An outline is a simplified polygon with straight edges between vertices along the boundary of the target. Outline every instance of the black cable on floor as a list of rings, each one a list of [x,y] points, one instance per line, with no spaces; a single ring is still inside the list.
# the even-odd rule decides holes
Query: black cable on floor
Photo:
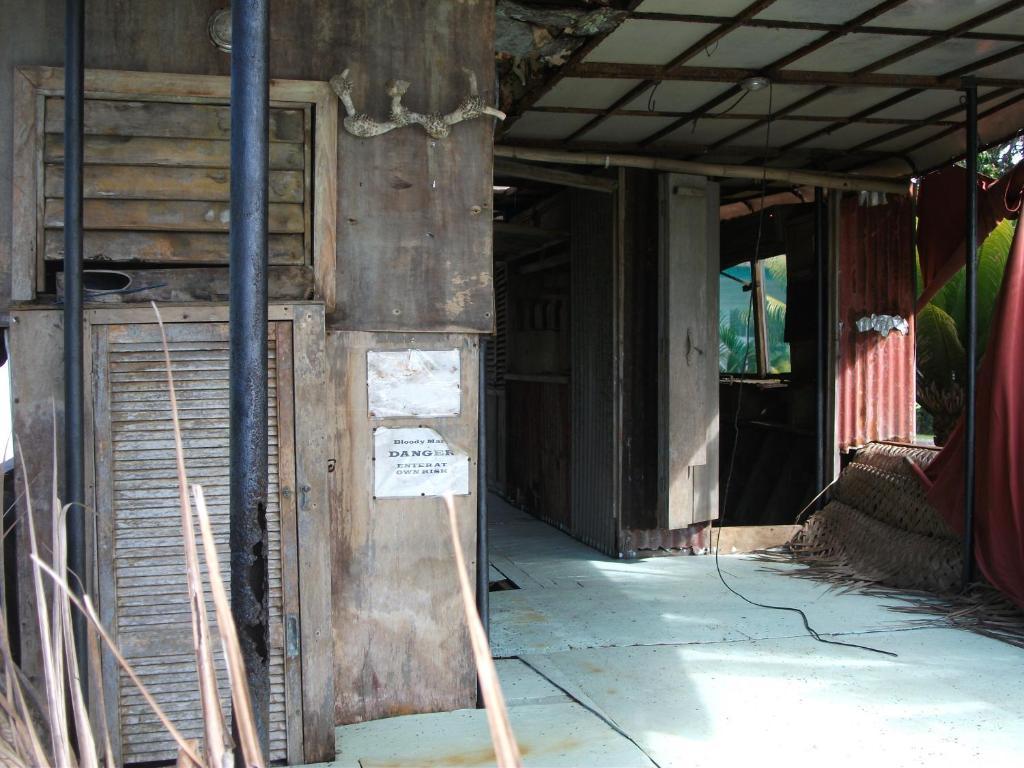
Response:
[[[720,539],[725,517],[739,440],[739,424],[743,393],[743,384],[741,379],[737,396],[733,425],[734,439],[721,507],[715,551],[715,567],[720,580],[727,590],[750,605],[765,609],[795,613],[799,615],[808,634],[815,640],[822,643],[864,650],[892,657],[899,657],[896,653],[864,645],[825,638],[810,625],[808,617],[802,609],[789,606],[780,606],[757,602],[747,597],[731,586],[725,578],[719,563]],[[769,98],[761,186],[761,205],[759,212],[754,251],[751,264],[753,269],[757,269],[756,262],[760,256],[760,248],[763,228],[767,183],[767,155],[770,148],[770,135],[773,113],[772,103],[773,97],[773,86],[769,83]],[[743,359],[741,365],[741,374],[745,374],[749,349],[750,326],[754,310],[755,293],[752,289],[744,339],[745,343]]]
[[[656,768],[661,768],[660,764],[647,752],[641,744],[609,717],[599,710],[578,699],[574,694],[543,671],[532,664],[524,658],[520,656],[516,658],[549,683],[560,690],[576,703],[600,719],[613,730],[634,745],[651,763]]]

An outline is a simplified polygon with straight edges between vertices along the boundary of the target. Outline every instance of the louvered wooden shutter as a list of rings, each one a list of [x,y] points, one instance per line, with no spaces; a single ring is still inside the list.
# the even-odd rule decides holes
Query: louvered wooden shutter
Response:
[[[104,622],[112,628],[121,651],[186,738],[202,738],[202,725],[188,605],[171,420],[159,330],[152,324],[98,326],[94,336],[94,365],[99,594]],[[282,563],[282,550],[295,553],[294,442],[290,323],[272,323],[269,338],[269,476],[267,522],[269,534],[271,653],[271,760],[286,759],[290,727],[301,747],[301,715],[297,653],[285,657],[284,613],[295,613],[295,559]],[[229,578],[228,328],[226,323],[186,323],[167,326],[178,399],[189,481],[204,486],[225,580]],[[131,681],[108,657],[104,661],[104,690],[108,717],[123,764],[175,759],[176,748]],[[229,703],[226,673],[219,643],[215,643],[223,702]],[[211,623],[214,610],[208,600]]]

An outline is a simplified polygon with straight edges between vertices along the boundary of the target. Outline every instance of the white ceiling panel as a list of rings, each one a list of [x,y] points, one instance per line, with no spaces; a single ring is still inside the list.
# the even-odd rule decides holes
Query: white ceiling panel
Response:
[[[879,0],[844,0],[840,2],[829,0],[778,0],[755,18],[764,19],[841,24],[850,20],[878,4]]]
[[[1024,122],[1024,102],[1020,102],[979,120],[979,141],[984,146],[1007,138],[1019,131]],[[964,138],[962,131],[956,131],[940,138],[933,143],[913,152],[912,157],[916,167],[923,169],[931,169],[962,155]]]
[[[814,149],[827,149],[842,150],[846,148],[857,146],[864,142],[883,135],[893,130],[894,126],[890,125],[881,125],[857,123],[842,126],[830,133],[815,137],[802,146]]]
[[[667,63],[698,41],[709,32],[716,29],[718,25],[644,20],[640,19],[627,19],[592,51],[584,60],[588,62],[623,62],[662,65]]]
[[[1018,79],[1024,78],[1024,55],[1018,55],[975,71],[973,74],[984,77],[1000,77]]]
[[[553,106],[604,109],[608,107],[640,82],[636,80],[575,78],[568,77],[563,79],[537,102],[537,106]]]
[[[924,38],[918,37],[875,34],[849,34],[798,60],[789,66],[794,69],[837,72],[851,72],[867,66],[898,51],[906,49]]]
[[[530,112],[528,111],[514,124],[507,135],[514,139],[544,139],[559,140],[564,139],[592,119],[593,115]]]
[[[957,38],[949,40],[929,48],[880,70],[883,73],[939,76],[966,66],[1017,45],[1013,42]]]
[[[904,89],[896,89],[869,87],[850,87],[838,88],[793,111],[798,115],[817,115],[829,117],[843,117],[852,115],[882,102],[891,96],[902,93]]]
[[[663,81],[651,97],[650,88],[627,105],[627,109],[640,109],[647,110],[652,103],[654,110],[688,112],[696,109],[722,93],[729,88],[731,84],[699,82]]]
[[[780,147],[803,138],[820,129],[823,125],[804,121],[792,121],[778,120],[771,123],[769,132],[769,126],[760,126],[734,139],[730,143],[738,146],[749,147],[764,147],[766,144],[771,147]]]
[[[723,138],[740,129],[754,124],[753,120],[736,120],[724,118],[709,120],[699,120],[695,123],[688,123],[655,143],[655,146],[659,146],[675,144],[694,145],[707,145]]]
[[[935,136],[946,129],[941,126],[930,126],[910,130],[898,136],[883,142],[881,142],[871,147],[871,151],[902,153],[905,148],[912,146],[928,138]]]
[[[1024,8],[1005,14],[997,19],[978,26],[973,30],[977,32],[1002,33],[1013,33],[1024,34]]]
[[[771,87],[750,93],[735,107],[735,111],[742,113],[761,114],[767,114],[770,106],[772,112],[776,113],[820,89],[816,86],[788,85],[772,85]],[[715,110],[720,111],[730,105],[726,104]]]
[[[629,143],[635,143],[647,138],[673,122],[675,118],[665,117],[633,116],[620,116],[611,117],[592,130],[580,136],[580,141]]]
[[[958,107],[961,103],[963,94],[957,91],[932,90],[919,93],[876,113],[874,116],[882,118],[913,119],[924,119],[945,110]]]
[[[886,26],[947,30],[988,11],[1003,3],[1005,0],[909,0],[876,19],[871,23]]]
[[[705,51],[698,54],[687,63],[693,66],[755,68],[764,67],[771,63],[819,38],[822,33],[808,30],[768,30],[749,27],[744,27],[733,31],[711,46]]]
[[[644,0],[636,10],[642,12],[650,12],[726,16],[734,16],[748,6],[752,0]]]

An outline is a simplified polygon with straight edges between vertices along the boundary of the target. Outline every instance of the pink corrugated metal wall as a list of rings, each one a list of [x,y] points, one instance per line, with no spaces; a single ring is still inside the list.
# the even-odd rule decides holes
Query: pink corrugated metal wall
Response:
[[[838,315],[840,324],[838,353],[837,420],[837,440],[841,450],[879,440],[910,441],[915,431],[915,331],[914,314],[913,207],[910,198],[900,198],[881,206],[861,206],[855,197],[842,201],[839,229]],[[899,315],[909,322],[910,332],[905,336],[895,330],[884,339],[877,331],[858,333],[855,324],[858,319],[873,314]]]

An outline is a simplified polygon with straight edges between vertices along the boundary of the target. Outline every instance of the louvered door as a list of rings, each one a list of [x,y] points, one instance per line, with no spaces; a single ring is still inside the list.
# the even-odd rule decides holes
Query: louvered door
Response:
[[[101,611],[122,652],[186,738],[202,738],[202,727],[187,594],[171,420],[159,330],[155,324],[102,325],[94,329],[93,364],[95,391],[94,425],[98,535],[97,563]],[[269,475],[267,521],[269,535],[271,652],[271,760],[282,760],[301,751],[301,703],[298,652],[285,653],[285,614],[297,632],[297,577],[294,556],[282,559],[282,552],[296,552],[291,322],[271,322],[269,338]],[[229,422],[228,327],[226,323],[180,323],[167,325],[189,481],[203,486],[223,570],[229,565]],[[104,659],[104,698],[114,740],[124,764],[175,759],[176,749],[130,679],[108,657]],[[229,702],[224,662],[218,641],[215,645],[223,702]]]

